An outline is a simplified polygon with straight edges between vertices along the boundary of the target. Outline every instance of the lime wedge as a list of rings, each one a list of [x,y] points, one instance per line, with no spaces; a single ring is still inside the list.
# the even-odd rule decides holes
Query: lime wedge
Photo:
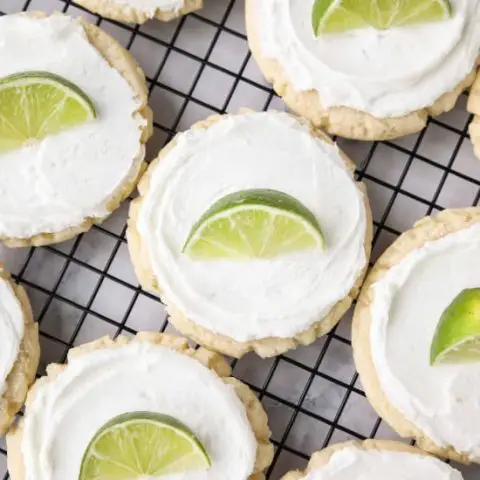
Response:
[[[325,33],[336,33],[359,28],[372,27],[379,29],[386,29],[420,23],[424,23],[448,19],[452,13],[452,9],[449,0],[315,0],[312,12],[312,22],[314,33],[318,35]]]
[[[431,346],[430,357],[431,366],[442,363],[463,363],[475,361],[480,361],[480,288],[465,289],[460,293],[444,311],[437,326]]]
[[[153,478],[195,470],[208,469],[211,465],[210,459],[201,442],[189,428],[174,418],[160,414],[148,412],[136,412],[121,415],[114,418],[100,429],[89,444],[82,460],[80,474],[78,480],[137,480],[149,478]]]
[[[242,191],[227,195],[216,202],[200,219],[193,227],[185,243],[183,250],[191,259],[232,259],[271,258],[284,253],[316,248],[323,249],[324,243],[321,229],[314,215],[304,205],[294,198],[280,191],[264,189],[255,189]]]
[[[0,79],[0,153],[19,148],[32,140],[40,140],[48,136],[91,120],[96,117],[95,107],[88,97],[79,88],[68,81],[56,75],[46,72],[27,72],[13,75]]]

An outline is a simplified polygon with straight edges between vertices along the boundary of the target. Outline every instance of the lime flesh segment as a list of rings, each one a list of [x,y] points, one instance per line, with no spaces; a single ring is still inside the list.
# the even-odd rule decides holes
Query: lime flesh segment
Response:
[[[284,253],[316,248],[323,248],[324,242],[321,229],[314,215],[304,205],[294,198],[280,191],[264,189],[255,189],[237,192],[223,197],[210,208],[193,227],[182,250],[192,259],[234,259],[271,258]]]
[[[316,35],[327,33],[337,33],[359,28],[372,27],[378,29],[384,29],[422,23],[445,20],[451,17],[452,9],[449,0],[315,0],[312,11],[312,21],[313,29]]]
[[[9,76],[0,80],[0,153],[19,148],[33,140],[40,140],[48,136],[76,126],[96,118],[95,107],[88,97],[76,86],[59,76],[46,72],[27,72]]]
[[[114,418],[101,428],[90,443],[82,460],[80,475],[78,480],[142,480],[150,477],[155,478],[195,470],[206,470],[212,465],[207,452],[198,438],[186,425],[169,416],[148,412],[136,412],[124,414]]]
[[[430,357],[430,363],[434,365],[442,363],[463,363],[475,361],[480,361],[480,288],[464,289],[444,311],[438,324],[435,333],[431,346]]]

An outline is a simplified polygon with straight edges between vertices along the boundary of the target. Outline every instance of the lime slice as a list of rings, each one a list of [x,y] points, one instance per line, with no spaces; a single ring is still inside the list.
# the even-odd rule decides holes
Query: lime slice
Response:
[[[323,249],[324,243],[321,229],[314,215],[304,205],[294,198],[280,191],[263,189],[255,189],[242,191],[227,195],[216,202],[200,219],[193,227],[182,250],[192,259],[234,259],[271,258],[284,253],[316,248]]]
[[[480,361],[480,288],[464,289],[444,311],[437,326],[431,346],[430,357],[430,364],[435,365],[441,363],[464,363],[474,361]]]
[[[0,80],[0,153],[19,148],[32,140],[40,140],[48,136],[91,120],[96,117],[95,107],[88,97],[77,87],[59,76],[46,72],[28,72],[11,75]]]
[[[313,29],[316,35],[327,33],[336,33],[359,28],[372,27],[379,29],[385,29],[419,23],[424,23],[448,19],[452,13],[452,9],[449,0],[315,0],[312,12],[312,21]]]
[[[100,429],[89,444],[82,460],[81,469],[78,480],[138,480],[153,477],[153,478],[195,470],[206,469],[210,467],[211,461],[201,442],[189,428],[174,418],[165,415],[148,412],[136,412],[121,415],[114,418]]]

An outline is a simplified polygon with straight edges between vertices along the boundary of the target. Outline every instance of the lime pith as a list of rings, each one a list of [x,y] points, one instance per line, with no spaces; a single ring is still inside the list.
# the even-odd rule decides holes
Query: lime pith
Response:
[[[207,452],[199,439],[188,427],[173,417],[151,412],[135,412],[117,416],[104,425],[96,434],[88,446],[82,460],[80,473],[77,480],[132,480],[176,474],[188,471],[207,469],[211,466],[211,461]]]
[[[359,28],[372,27],[378,29],[385,29],[448,19],[452,13],[452,9],[449,0],[315,0],[312,11],[312,26],[316,35],[327,33],[337,33]]]
[[[47,72],[27,72],[10,75],[0,80],[0,153],[5,152],[19,148],[33,140],[41,140],[48,136],[79,125],[96,118],[96,111],[94,105],[85,93],[75,85],[60,76]]]
[[[463,290],[444,311],[437,326],[431,346],[430,357],[430,363],[434,365],[442,363],[456,363],[476,361],[480,361],[480,288],[473,288]]]
[[[315,248],[323,248],[324,242],[320,225],[311,211],[296,199],[280,191],[264,189],[252,189],[229,194],[219,200],[210,207],[193,227],[182,250],[193,259],[234,259],[271,258],[284,253]]]

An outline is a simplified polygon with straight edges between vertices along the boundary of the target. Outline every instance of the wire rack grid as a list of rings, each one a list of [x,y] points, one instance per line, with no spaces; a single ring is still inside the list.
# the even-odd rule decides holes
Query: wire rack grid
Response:
[[[284,105],[264,80],[249,52],[244,26],[244,0],[207,0],[203,10],[168,24],[151,22],[143,26],[129,26],[91,14],[70,0],[0,0],[0,14],[37,10],[65,12],[73,16],[81,16],[103,28],[133,53],[146,73],[149,84],[150,102],[155,114],[155,134],[148,147],[149,160],[178,131],[211,114],[232,112],[243,106],[259,110],[271,108],[284,109]],[[39,376],[49,362],[64,362],[68,348],[104,335],[133,335],[139,330],[173,331],[160,300],[139,287],[129,260],[125,237],[128,200],[109,220],[75,239],[55,246],[10,250],[0,246],[0,259],[28,291],[41,332],[42,357]],[[275,359],[263,360],[251,355],[233,363],[235,376],[246,382],[257,393],[268,413],[276,451],[274,461],[268,472],[268,479],[277,480],[289,469],[304,468],[311,453],[334,442],[371,437],[397,439],[396,434],[378,418],[367,401],[353,363],[350,338],[350,313],[335,330],[309,347],[304,347]],[[375,220],[373,261],[397,236],[419,218],[446,208],[480,204],[480,162],[475,159],[468,137],[469,116],[466,112],[466,95],[453,111],[429,122],[424,132],[391,142],[366,143],[338,140],[357,165],[357,177],[367,184]],[[0,439],[0,479],[8,480],[5,442]],[[478,478],[480,467],[459,467],[464,471],[466,480]]]

